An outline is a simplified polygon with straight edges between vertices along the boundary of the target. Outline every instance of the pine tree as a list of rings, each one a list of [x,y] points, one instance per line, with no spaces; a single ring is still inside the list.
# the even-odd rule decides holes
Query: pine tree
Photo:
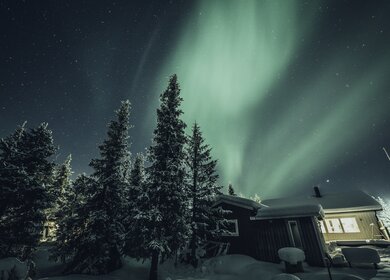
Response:
[[[188,138],[187,157],[187,164],[189,172],[190,184],[191,210],[190,223],[191,227],[190,250],[189,260],[196,268],[198,260],[197,248],[203,246],[211,236],[216,235],[216,224],[218,220],[222,218],[221,213],[218,209],[212,208],[212,204],[214,203],[216,196],[222,194],[220,190],[222,187],[217,185],[218,176],[216,173],[216,167],[217,161],[211,159],[211,149],[204,141],[199,126],[195,123],[192,129],[192,135]]]
[[[72,186],[71,177],[72,173],[71,166],[71,161],[72,159],[70,154],[66,159],[63,164],[57,166],[54,172],[54,176],[52,187],[50,190],[49,195],[51,196],[51,200],[54,201],[54,205],[48,212],[48,219],[52,219],[56,220],[57,216],[61,216],[64,208],[66,208],[68,199],[72,190]]]
[[[45,218],[44,210],[49,207],[49,201],[48,190],[52,182],[54,164],[50,158],[55,153],[56,149],[53,143],[52,132],[47,128],[47,124],[45,122],[36,128],[26,131],[25,125],[18,128],[14,133],[0,141],[0,222],[0,247],[2,250],[1,254],[6,255],[12,254],[11,250],[16,247],[20,247],[24,246],[33,247],[37,245],[41,236],[41,232]]]
[[[237,196],[233,187],[231,183],[229,183],[228,188],[228,194],[233,196]]]
[[[131,170],[130,175],[129,181],[131,189],[135,191],[137,193],[134,195],[130,193],[128,198],[132,198],[137,197],[139,190],[144,182],[145,178],[144,163],[144,156],[141,154],[137,154],[133,165]]]
[[[60,260],[64,263],[66,263],[73,260],[77,251],[78,246],[84,238],[83,233],[84,233],[89,214],[84,207],[86,203],[87,198],[94,194],[96,182],[91,178],[84,174],[80,174],[76,179],[68,188],[65,188],[58,202],[59,207],[56,213],[57,230],[56,235],[56,240],[54,248],[51,251],[51,259],[56,261]],[[68,266],[67,272],[71,271],[71,266]]]
[[[77,208],[84,220],[78,222],[80,233],[76,237],[72,241],[76,246],[72,261],[68,265],[68,271],[79,273],[96,274],[107,273],[122,266],[121,258],[124,242],[124,232],[123,221],[125,209],[124,193],[128,183],[127,181],[125,168],[129,158],[129,124],[130,104],[129,100],[121,103],[120,109],[116,112],[117,118],[115,121],[111,121],[108,128],[107,139],[99,146],[100,154],[100,158],[91,160],[90,166],[94,169],[91,184],[92,184],[91,193],[87,195],[82,209]]]
[[[140,196],[144,190],[145,179],[144,160],[144,156],[141,154],[137,154],[131,169],[129,176],[129,183],[126,195],[126,199],[127,203],[126,208],[127,208],[125,220],[124,224],[126,228],[126,243],[124,251],[126,255],[133,257],[137,257],[138,255],[136,249],[139,242],[138,237],[139,233],[134,222],[134,216],[138,213],[136,209],[138,208],[138,200]]]
[[[187,217],[188,213],[185,183],[185,158],[184,147],[186,140],[184,129],[186,125],[180,118],[182,114],[180,107],[182,100],[180,96],[180,90],[176,75],[170,77],[168,88],[160,96],[160,107],[157,111],[157,127],[154,131],[153,145],[150,147],[148,157],[150,165],[147,169],[148,181],[143,193],[139,198],[139,207],[135,216],[136,227],[142,233],[139,237],[139,257],[144,258],[151,258],[151,265],[149,279],[153,280],[157,279],[159,257],[164,258],[172,255],[185,244],[188,232]]]

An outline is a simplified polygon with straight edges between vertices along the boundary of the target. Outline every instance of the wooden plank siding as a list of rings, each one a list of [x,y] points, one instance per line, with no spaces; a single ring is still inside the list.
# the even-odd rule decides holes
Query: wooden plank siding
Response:
[[[280,248],[287,247],[291,246],[288,232],[285,220],[283,219],[275,219],[273,220],[261,220],[253,221],[254,233],[254,240],[255,242],[252,250],[251,255],[255,258],[262,261],[267,261],[277,263],[281,262],[278,256],[278,251]]]
[[[224,236],[219,238],[218,241],[225,242],[229,242],[230,244],[228,254],[239,254],[250,255],[251,249],[254,243],[253,238],[253,234],[251,228],[251,224],[250,217],[255,214],[252,210],[232,205],[231,204],[221,203],[220,205],[223,209],[233,211],[226,215],[226,219],[238,219],[238,226],[239,236]]]
[[[244,208],[225,203],[219,204],[223,209],[233,211],[226,216],[226,219],[237,219],[239,236],[227,236],[219,237],[217,241],[230,243],[228,254],[241,254],[250,256],[258,260],[270,262],[279,263],[278,250],[284,247],[293,247],[288,225],[288,221],[297,221],[300,237],[301,235],[302,246],[306,256],[306,261],[309,265],[316,266],[323,266],[323,259],[324,241],[322,236],[319,231],[316,218],[312,217],[282,218],[262,220],[249,220],[256,215],[254,210]]]
[[[327,228],[327,232],[323,234],[325,241],[352,240],[380,239],[384,238],[379,228],[378,222],[375,211],[365,211],[363,212],[337,213],[338,214],[325,214],[325,219],[336,218],[355,218],[359,228],[360,232],[356,233],[329,233]],[[369,225],[373,223],[373,227]]]
[[[320,236],[317,219],[313,217],[305,217],[299,219],[300,229],[301,234],[303,243],[303,249],[305,253],[307,264],[314,266],[324,266],[324,257],[325,245],[324,241]]]
[[[305,253],[307,264],[314,266],[323,266],[324,250],[324,242],[321,240],[316,223],[313,217],[300,217],[302,218],[288,219],[283,219],[261,220],[253,221],[254,235],[255,244],[250,255],[259,260],[279,263],[278,250],[284,247],[293,247],[293,245],[288,228],[288,221],[297,221],[298,226],[303,248],[301,248]]]

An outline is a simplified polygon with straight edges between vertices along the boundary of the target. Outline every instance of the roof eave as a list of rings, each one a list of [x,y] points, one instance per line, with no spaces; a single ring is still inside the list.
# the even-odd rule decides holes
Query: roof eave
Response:
[[[342,208],[324,209],[325,214],[329,214],[346,213],[356,212],[375,211],[381,211],[383,210],[382,207],[378,206],[366,206],[364,207],[360,207]]]
[[[242,208],[244,208],[250,210],[256,210],[257,208],[257,207],[241,204],[234,201],[222,199],[220,199],[220,200],[214,203],[212,207],[214,207],[220,204],[224,203],[236,206]]]
[[[319,213],[314,214],[314,213],[312,214],[302,214],[294,215],[276,216],[269,216],[261,217],[253,216],[255,217],[250,217],[250,220],[263,220],[280,219],[290,219],[295,218],[312,217],[323,218],[323,216]]]

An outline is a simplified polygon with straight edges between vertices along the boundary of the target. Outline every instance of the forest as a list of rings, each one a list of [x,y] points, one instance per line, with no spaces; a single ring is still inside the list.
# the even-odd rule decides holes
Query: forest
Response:
[[[98,146],[100,157],[91,160],[89,165],[94,171],[90,174],[79,174],[72,181],[71,154],[62,165],[54,161],[58,150],[47,122],[30,129],[25,122],[11,134],[0,141],[0,258],[15,257],[26,260],[40,243],[44,223],[50,220],[55,226],[55,241],[50,252],[50,259],[65,264],[64,274],[74,273],[89,274],[106,274],[121,267],[124,255],[140,260],[150,260],[149,280],[157,279],[159,264],[170,258],[197,266],[203,244],[224,232],[223,227],[217,227],[217,221],[223,224],[225,212],[222,208],[213,208],[213,200],[221,193],[222,187],[218,184],[217,163],[211,156],[211,148],[205,143],[199,124],[193,123],[190,135],[185,134],[186,125],[182,119],[180,88],[176,75],[171,75],[167,89],[160,95],[160,105],[157,111],[157,121],[152,143],[145,154],[131,154],[131,104],[128,100],[122,102],[113,119],[109,124],[105,140]],[[230,185],[229,192],[235,193]]]

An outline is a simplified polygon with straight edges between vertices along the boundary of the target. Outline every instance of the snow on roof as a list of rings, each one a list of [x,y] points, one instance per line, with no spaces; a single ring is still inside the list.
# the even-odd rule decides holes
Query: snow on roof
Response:
[[[228,195],[219,195],[216,199],[214,206],[215,206],[221,203],[225,203],[229,204],[248,209],[253,210],[255,210],[259,208],[266,207],[268,207],[260,203],[258,203],[250,199],[245,198],[236,196]]]
[[[307,217],[311,216],[320,217],[324,218],[324,211],[320,204],[311,203],[309,204],[294,205],[286,206],[280,206],[266,207],[258,209],[256,216],[250,219],[257,220],[277,218]]]
[[[262,201],[262,203],[270,207],[295,206],[312,203],[316,204],[320,204],[323,208],[325,213],[330,213],[351,212],[373,210],[382,210],[381,205],[373,198],[369,195],[364,192],[359,190],[344,192],[332,193],[321,193],[321,197],[310,196],[304,197],[290,197],[274,199],[270,199]]]

